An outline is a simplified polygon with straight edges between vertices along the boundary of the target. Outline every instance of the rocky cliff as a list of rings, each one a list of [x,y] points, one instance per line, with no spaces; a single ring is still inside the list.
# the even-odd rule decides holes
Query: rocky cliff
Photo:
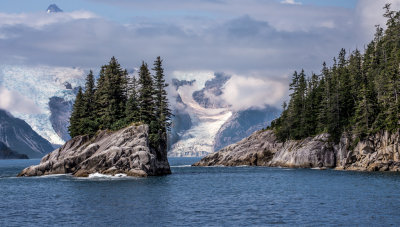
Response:
[[[121,174],[125,174],[129,176],[150,176],[170,174],[170,167],[167,158],[167,152],[158,150],[150,149],[148,145],[148,125],[141,125],[137,126],[131,126],[115,132],[102,131],[92,138],[85,136],[79,136],[72,139],[60,148],[45,156],[41,161],[39,165],[26,168],[18,176],[35,176],[55,174],[72,174],[79,177],[85,177],[93,173],[98,173],[110,175]]]
[[[231,166],[245,165],[258,166],[274,166],[300,168],[334,168],[344,170],[377,171],[400,171],[399,133],[392,134],[387,132],[381,132],[369,137],[362,141],[355,143],[347,136],[343,136],[338,144],[329,141],[329,134],[322,134],[315,137],[297,141],[287,141],[283,143],[278,142],[273,132],[269,130],[267,131],[259,131],[237,143],[226,147],[218,152],[209,155],[193,165],[195,166],[212,166],[216,165]]]

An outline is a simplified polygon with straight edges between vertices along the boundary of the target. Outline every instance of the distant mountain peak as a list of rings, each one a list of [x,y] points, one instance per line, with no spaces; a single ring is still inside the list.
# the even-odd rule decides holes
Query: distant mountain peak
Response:
[[[51,4],[47,9],[47,13],[54,13],[63,12],[63,10],[62,10],[55,4]]]

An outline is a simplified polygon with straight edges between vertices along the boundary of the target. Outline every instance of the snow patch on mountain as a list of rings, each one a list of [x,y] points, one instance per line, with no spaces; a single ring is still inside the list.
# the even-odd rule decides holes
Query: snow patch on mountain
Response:
[[[233,113],[226,108],[217,108],[211,109],[200,106],[193,98],[192,94],[200,88],[201,88],[196,81],[193,86],[185,85],[178,88],[177,92],[186,106],[186,110],[192,121],[193,126],[182,134],[179,141],[172,145],[171,149],[168,155],[178,157],[194,157],[203,156],[208,154],[214,152],[213,148],[215,136],[221,127],[231,116]]]
[[[60,67],[38,66],[33,67],[25,66],[8,66],[0,66],[0,85],[11,91],[15,91],[26,98],[32,100],[41,111],[38,113],[22,113],[11,109],[10,111],[14,116],[22,119],[28,123],[37,133],[49,141],[53,144],[62,144],[65,142],[54,130],[50,121],[51,112],[49,106],[50,97],[58,97],[62,98],[66,101],[73,101],[75,98],[75,93],[74,88],[84,85],[84,77],[85,73],[83,69],[76,68]]]

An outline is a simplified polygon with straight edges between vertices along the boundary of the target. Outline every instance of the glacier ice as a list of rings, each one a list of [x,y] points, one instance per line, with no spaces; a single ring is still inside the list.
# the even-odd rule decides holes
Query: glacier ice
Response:
[[[186,157],[194,157],[203,156],[213,152],[214,139],[221,126],[231,117],[232,113],[228,108],[205,108],[201,106],[194,100],[192,94],[202,85],[193,86],[185,85],[178,88],[178,93],[182,99],[182,101],[186,106],[187,113],[189,113],[193,126],[188,130],[184,132],[179,141],[172,145],[171,149],[168,154],[169,156]]]
[[[10,111],[14,116],[24,120],[40,135],[49,141],[53,144],[63,144],[65,141],[59,137],[52,127],[50,120],[51,113],[49,107],[49,99],[54,96],[62,98],[67,101],[74,100],[75,96],[73,88],[84,85],[84,80],[85,70],[78,68],[61,67],[39,66],[27,66],[7,65],[5,66],[0,66],[0,85],[11,91],[16,91],[25,97],[31,99],[40,109],[40,113],[30,114]]]

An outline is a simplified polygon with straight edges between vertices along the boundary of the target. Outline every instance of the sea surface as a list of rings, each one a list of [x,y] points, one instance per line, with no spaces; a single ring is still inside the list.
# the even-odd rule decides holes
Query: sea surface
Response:
[[[88,178],[75,178],[67,175],[21,178],[14,177],[25,167],[39,163],[39,160],[0,160],[0,226],[266,226],[270,225],[287,226],[400,226],[400,173],[378,173],[350,172],[330,170],[296,169],[257,167],[190,167],[199,158],[171,158],[172,174],[168,176],[141,178],[118,177],[110,178],[99,175]]]

